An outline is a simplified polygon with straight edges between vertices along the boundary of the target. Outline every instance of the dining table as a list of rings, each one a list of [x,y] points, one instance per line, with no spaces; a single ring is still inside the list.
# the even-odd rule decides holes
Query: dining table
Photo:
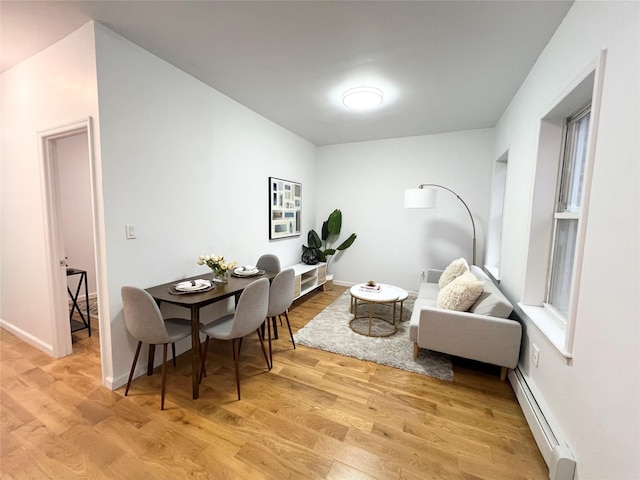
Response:
[[[200,309],[208,305],[234,297],[236,304],[242,292],[249,284],[258,279],[265,278],[272,280],[278,272],[261,271],[259,274],[251,276],[237,276],[228,273],[227,283],[212,282],[213,288],[207,291],[195,292],[177,292],[175,286],[181,282],[211,279],[211,274],[207,274],[180,279],[145,289],[155,300],[159,306],[164,303],[186,308],[190,310],[190,316],[192,331],[192,393],[193,399],[197,399],[199,395],[200,365],[201,365],[199,331],[200,333]],[[153,368],[155,352],[154,345],[149,345],[148,369],[147,374],[151,375]]]

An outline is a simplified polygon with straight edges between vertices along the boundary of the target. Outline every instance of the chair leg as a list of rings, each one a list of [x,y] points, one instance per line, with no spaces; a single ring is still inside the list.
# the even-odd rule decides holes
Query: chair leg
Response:
[[[266,323],[266,324],[268,335],[269,358],[270,368],[274,367],[273,366],[272,353],[272,346],[271,325],[271,318],[267,318]]]
[[[271,370],[272,366],[269,361],[267,357],[267,355],[264,344],[264,339],[262,334],[259,328],[256,331],[258,335],[258,337],[260,341],[261,347],[268,369],[269,370]]]
[[[173,362],[173,366],[176,367],[176,358],[175,343],[172,343],[172,352]]]
[[[239,339],[232,339],[234,353],[235,363],[236,383],[237,387],[238,399],[239,401],[241,399],[240,388],[239,365],[239,356],[240,350],[239,346],[240,344]]]
[[[125,396],[127,396],[133,376],[135,368],[137,362],[141,347],[142,343],[143,342],[139,341],[136,350],[134,357],[133,362],[130,373],[125,392]]]
[[[292,332],[289,320],[287,311],[285,310],[284,314],[289,332],[290,334],[290,336],[294,349],[296,348],[295,341]]]
[[[269,319],[267,317],[264,322],[261,324],[260,329],[263,336],[264,339],[265,333],[266,323],[267,323]]]
[[[167,354],[168,346],[167,344],[163,344],[163,355],[162,372],[161,395],[161,410],[165,409],[164,408],[164,403],[166,383],[167,358]]]
[[[236,355],[236,347],[235,343],[232,342],[231,347],[232,345],[232,357],[235,361]],[[238,353],[240,352],[242,344],[242,338],[240,338],[239,341],[238,349]]]
[[[206,357],[207,357],[209,342],[210,338],[207,336],[205,341],[204,352],[201,353],[201,365],[200,372],[199,383],[201,383],[202,377],[205,370]]]

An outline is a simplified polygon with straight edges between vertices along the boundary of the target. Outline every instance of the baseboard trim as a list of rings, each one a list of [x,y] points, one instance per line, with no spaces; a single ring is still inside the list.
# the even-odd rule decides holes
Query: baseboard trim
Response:
[[[51,344],[47,344],[31,334],[14,325],[10,323],[0,319],[0,328],[2,328],[13,334],[19,338],[26,343],[38,349],[51,356],[51,357],[55,357],[53,347]]]
[[[97,299],[97,292],[92,292],[94,293],[89,293],[89,301],[91,301]],[[85,295],[79,294],[77,300],[79,302],[84,302],[86,298]],[[73,306],[73,302],[70,297],[68,300],[69,307],[71,308],[72,304]]]

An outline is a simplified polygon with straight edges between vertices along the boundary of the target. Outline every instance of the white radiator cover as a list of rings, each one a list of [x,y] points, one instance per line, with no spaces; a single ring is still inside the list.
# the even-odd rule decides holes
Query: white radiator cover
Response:
[[[537,400],[518,367],[509,371],[509,379],[522,410],[542,455],[549,468],[549,480],[573,480],[575,472],[576,462],[572,453],[548,412],[545,414],[546,408]]]

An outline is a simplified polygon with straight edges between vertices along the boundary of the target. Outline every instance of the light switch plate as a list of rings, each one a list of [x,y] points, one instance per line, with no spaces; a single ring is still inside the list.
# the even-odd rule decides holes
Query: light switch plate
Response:
[[[128,225],[125,225],[126,238],[129,239],[134,239],[136,238],[135,225],[131,224],[126,224]]]

